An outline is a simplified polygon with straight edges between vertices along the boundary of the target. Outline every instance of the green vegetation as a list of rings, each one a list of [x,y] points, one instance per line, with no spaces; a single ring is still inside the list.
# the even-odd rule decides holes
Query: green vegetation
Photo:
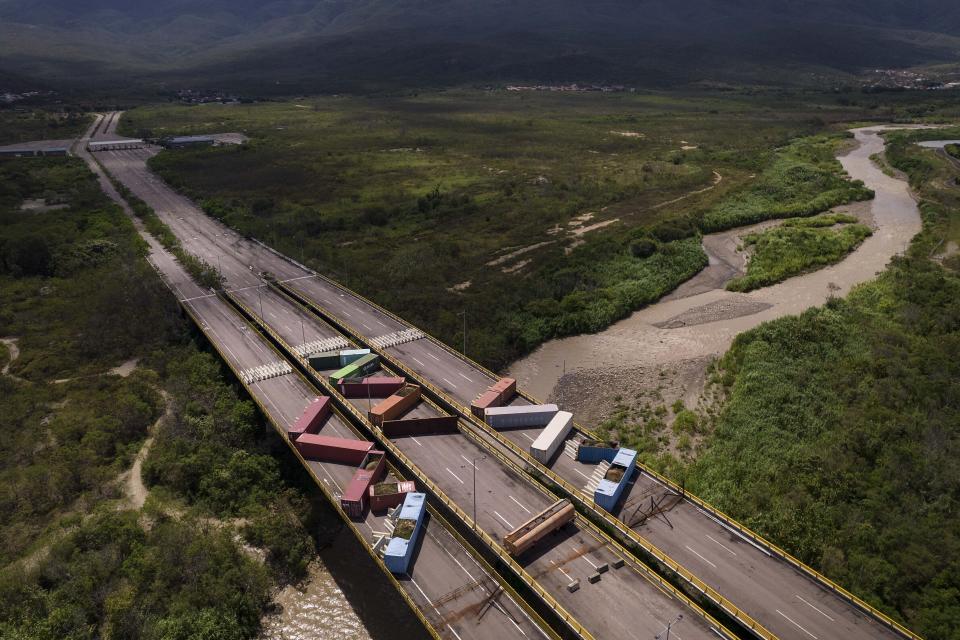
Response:
[[[746,274],[727,283],[726,288],[731,291],[748,291],[780,282],[792,276],[840,261],[872,233],[869,227],[861,224],[844,224],[836,229],[826,226],[834,223],[836,216],[825,216],[820,218],[806,219],[801,223],[787,224],[743,237],[744,244],[753,247]]]
[[[830,227],[841,224],[850,224],[860,222],[856,216],[842,213],[827,213],[808,218],[796,218],[784,220],[781,226],[786,227],[815,228],[821,228]]]
[[[52,544],[47,554],[30,571],[8,570],[0,580],[0,632],[4,637],[58,640],[62,638],[113,638],[148,639],[237,638],[250,637],[259,624],[260,612],[268,602],[269,575],[262,565],[244,555],[227,531],[218,531],[190,519],[182,520],[161,517],[145,528],[134,511],[112,512],[104,510],[82,523],[73,532]]]
[[[79,136],[92,121],[92,117],[88,114],[73,110],[56,110],[46,109],[16,110],[0,109],[0,145],[5,145],[40,140],[67,140]]]
[[[200,285],[209,288],[218,288],[222,286],[223,278],[216,268],[184,250],[179,240],[170,228],[160,220],[153,209],[144,201],[135,195],[123,184],[118,181],[104,169],[115,189],[127,203],[136,216],[142,221],[147,231],[160,242],[162,246],[172,253],[190,276]]]
[[[717,380],[728,389],[728,399],[697,459],[682,475],[688,488],[928,638],[959,638],[960,544],[960,439],[955,425],[960,424],[960,274],[928,258],[956,232],[960,194],[946,182],[955,175],[947,160],[913,144],[919,138],[945,137],[944,132],[894,133],[886,155],[893,166],[907,173],[920,198],[924,228],[904,257],[896,258],[876,281],[857,287],[847,299],[832,299],[826,306],[765,324],[740,336],[721,362]]]
[[[841,167],[835,156],[838,150],[853,134],[817,136],[795,141],[776,153],[772,162],[749,188],[727,199],[704,216],[701,226],[705,232],[719,231],[771,219],[813,215],[842,204],[872,198],[872,192],[859,181],[849,181],[841,175]]]
[[[239,396],[215,355],[200,351],[169,295],[144,259],[145,246],[127,216],[104,196],[92,174],[77,159],[34,159],[0,162],[0,336],[17,336],[20,356],[0,379],[0,566],[0,638],[254,638],[272,588],[303,576],[316,551],[315,537],[333,535],[342,524],[282,440],[266,429],[252,402]],[[150,491],[144,509],[134,512],[120,482],[154,423],[154,441],[142,470]],[[140,359],[136,370],[126,378],[109,374],[110,368],[131,357]],[[22,202],[41,198],[64,207],[21,210]],[[264,551],[266,564],[243,548],[237,537]],[[169,402],[169,418],[157,421]],[[4,345],[2,362],[10,356]]]
[[[956,144],[949,144],[945,146],[945,151],[950,155],[956,158],[960,158],[960,145]]]
[[[600,329],[674,288],[707,264],[697,236],[704,214],[732,220],[746,202],[753,217],[817,212],[832,204],[869,195],[841,177],[833,155],[843,136],[824,136],[788,142],[823,130],[828,121],[850,118],[851,109],[830,104],[799,107],[787,99],[706,96],[515,94],[500,92],[447,92],[394,98],[311,98],[296,102],[195,108],[180,106],[138,108],[126,114],[121,130],[137,137],[239,130],[251,137],[248,145],[165,152],[152,159],[151,167],[213,215],[247,235],[254,236],[328,274],[453,345],[462,343],[462,312],[467,312],[468,354],[496,369],[550,338]],[[761,187],[751,186],[746,196],[730,195],[754,183],[753,174],[761,174]],[[765,206],[775,196],[788,206],[777,211]]]

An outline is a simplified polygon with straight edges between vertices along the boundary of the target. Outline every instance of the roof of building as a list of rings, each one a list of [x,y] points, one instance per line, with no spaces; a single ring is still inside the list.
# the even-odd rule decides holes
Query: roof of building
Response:
[[[167,140],[168,143],[181,144],[195,142],[214,142],[214,138],[212,136],[200,135],[194,135],[190,136],[176,136]]]

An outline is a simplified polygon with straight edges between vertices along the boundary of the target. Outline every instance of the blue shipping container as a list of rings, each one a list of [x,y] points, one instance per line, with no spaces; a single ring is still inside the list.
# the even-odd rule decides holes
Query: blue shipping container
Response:
[[[356,349],[354,350],[343,350],[339,352],[340,367],[343,367],[354,362],[363,356],[371,353],[370,349]]]
[[[612,462],[619,449],[610,447],[581,444],[578,448],[577,453],[577,460],[581,462],[596,464],[602,461]]]
[[[594,500],[596,504],[609,512],[613,512],[616,505],[635,469],[636,465],[637,452],[631,449],[621,448],[614,458],[610,468],[607,472],[608,477],[614,469],[623,469],[623,475],[616,481],[602,479],[595,490]]]
[[[413,530],[408,539],[397,536],[392,538],[387,545],[383,557],[386,566],[392,573],[399,574],[407,573],[411,558],[418,539],[424,516],[427,496],[423,493],[408,493],[405,498],[396,521],[398,525],[404,520],[414,521]]]

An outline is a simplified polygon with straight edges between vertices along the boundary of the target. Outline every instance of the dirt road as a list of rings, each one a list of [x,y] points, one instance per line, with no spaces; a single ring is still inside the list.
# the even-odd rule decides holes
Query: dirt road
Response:
[[[921,230],[921,215],[905,181],[886,175],[872,163],[869,156],[883,151],[884,142],[879,133],[885,126],[853,130],[859,146],[838,158],[852,178],[861,180],[877,193],[868,210],[876,231],[841,263],[745,294],[722,290],[722,283],[741,266],[731,259],[719,260],[671,295],[617,323],[602,332],[550,341],[511,367],[511,372],[528,391],[542,398],[550,397],[564,372],[575,372],[574,381],[588,383],[594,371],[612,368],[623,370],[678,366],[695,360],[704,362],[726,351],[736,335],[768,320],[799,313],[808,308],[823,304],[831,294],[844,295],[854,286],[874,278],[894,256],[905,251],[912,237]],[[736,231],[708,236],[704,242],[711,254],[730,256],[729,245],[732,234],[743,233]],[[596,398],[594,402],[609,401],[623,389],[614,388],[607,391],[611,399]],[[695,384],[696,377],[687,375],[685,385]],[[681,390],[681,397],[688,395],[687,390]]]

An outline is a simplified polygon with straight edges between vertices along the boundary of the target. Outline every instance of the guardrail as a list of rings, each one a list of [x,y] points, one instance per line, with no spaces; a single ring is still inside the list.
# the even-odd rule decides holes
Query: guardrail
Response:
[[[668,590],[670,595],[678,598],[712,624],[725,633],[732,635],[722,624],[711,616],[681,591],[677,589],[645,564],[641,562],[630,564],[635,568],[642,567],[641,574],[654,584],[663,590]],[[331,316],[327,310],[302,296],[298,295],[294,292],[288,292],[297,304],[304,304],[311,308],[323,318],[334,324],[335,328],[345,333],[352,339],[359,343],[365,343],[363,336],[354,328],[348,324]],[[469,430],[461,427],[460,431],[464,436],[472,438],[477,444],[494,456],[503,464],[523,477],[530,475],[527,469],[521,467],[509,459],[496,449],[491,447]],[[429,382],[418,378],[415,373],[378,349],[371,347],[373,351],[377,352],[382,358],[390,362],[391,366],[402,372],[408,377],[415,380],[433,394],[441,398],[445,398],[442,392]],[[594,525],[578,514],[578,521],[599,535],[603,541],[614,545],[619,549],[629,558],[636,558],[636,554],[629,551],[616,541],[611,538]],[[510,443],[515,453],[519,451],[524,461],[540,467],[548,473],[553,473],[535,461],[511,442]],[[593,509],[593,504],[585,505],[573,486],[557,476],[558,481],[570,487],[571,498],[578,499],[583,506]],[[533,483],[534,487],[552,500],[554,496],[538,483]],[[755,622],[752,631],[760,630],[766,631],[760,624]],[[703,589],[710,589],[710,587],[701,582],[703,588],[695,584],[701,592],[708,593]],[[775,639],[773,635],[765,632],[769,635],[758,634],[766,640]],[[721,597],[721,601],[729,604],[722,607],[729,612],[731,605]],[[317,376],[329,388],[334,388],[321,377]],[[283,287],[281,283],[276,283],[281,290],[287,293],[287,289]],[[499,434],[487,427],[492,434],[499,438]],[[611,521],[618,523],[621,521],[609,517]],[[285,350],[292,352],[289,346],[285,346]],[[662,554],[668,561],[673,562],[666,555]],[[451,401],[454,406],[463,406]],[[743,622],[744,614],[739,619]],[[282,344],[286,344],[277,336]],[[674,562],[675,567],[681,566]],[[366,421],[365,416],[360,418]],[[735,612],[740,610],[734,608]],[[621,528],[624,526],[620,523]]]
[[[359,410],[346,400],[326,378],[314,372],[306,359],[295,355],[292,347],[275,331],[241,302],[227,292],[228,300],[278,344],[293,358],[300,363],[302,369],[308,371],[312,380],[327,392],[339,407],[352,415],[356,423],[361,425],[377,443],[392,455],[440,502],[469,527],[487,546],[500,562],[509,567],[514,574],[552,610],[555,615],[575,633],[585,640],[595,640],[594,636],[548,592],[514,560],[504,548],[474,522],[470,516],[448,497],[440,488],[403,454],[403,452],[363,415]]]
[[[637,466],[660,483],[681,495],[765,549],[875,618],[882,624],[910,640],[924,640],[919,636],[846,589],[724,513],[639,461]],[[631,529],[626,535],[682,577],[756,634],[768,640],[777,637],[731,602]],[[385,353],[379,354],[405,372],[412,378],[443,397],[452,406],[460,408],[459,413],[474,423],[480,423],[468,408],[448,396],[445,392],[422,380],[415,372]],[[363,296],[300,264],[295,263],[331,285],[355,297],[407,327],[418,328]],[[459,359],[468,363],[495,381],[499,376],[465,354],[460,353],[424,331],[425,338]],[[548,478],[569,493],[573,486],[539,463],[509,440],[492,433],[497,440],[545,470]],[[621,522],[602,510],[594,510],[591,504],[590,509],[619,531],[623,529]],[[277,282],[284,290],[314,306],[318,307],[303,294],[281,282]],[[575,422],[573,427],[582,433],[595,438],[597,434]],[[540,400],[518,389],[518,394],[532,403],[539,404]],[[336,323],[340,321],[326,311],[322,314]],[[571,498],[583,493],[574,486]],[[363,334],[357,334],[357,340],[366,343]]]
[[[239,372],[219,346],[203,329],[203,324],[187,304],[180,303],[181,306],[234,375],[260,410],[310,475],[362,546],[389,580],[405,602],[424,626],[433,639],[444,640],[432,623],[428,621],[418,606],[378,555],[372,549],[358,528],[343,510],[338,500],[330,491],[310,467],[288,437],[285,429],[277,423],[268,409],[243,381]],[[282,359],[283,355],[273,347],[269,345]]]

